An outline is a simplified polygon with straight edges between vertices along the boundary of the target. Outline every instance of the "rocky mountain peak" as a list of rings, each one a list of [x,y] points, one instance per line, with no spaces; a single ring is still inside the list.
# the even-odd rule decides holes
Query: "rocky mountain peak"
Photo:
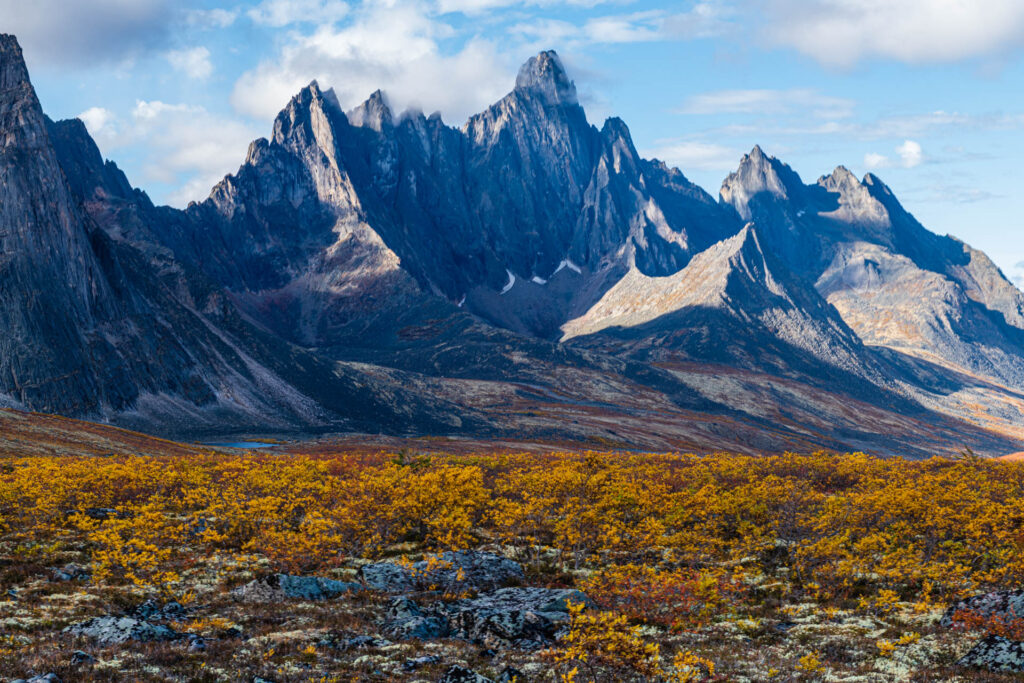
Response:
[[[0,34],[0,91],[5,97],[11,91],[29,85],[29,77],[20,46],[15,36],[8,34]]]
[[[515,90],[522,92],[528,92],[538,94],[548,105],[577,105],[578,101],[575,85],[569,78],[559,57],[553,50],[547,50],[531,58],[520,68],[516,81]]]
[[[370,128],[379,132],[384,128],[392,125],[394,116],[388,104],[386,94],[378,88],[365,102],[346,113],[350,123],[355,126]]]
[[[723,183],[720,193],[722,201],[733,206],[745,222],[751,220],[753,213],[750,207],[750,202],[755,196],[766,194],[779,200],[793,200],[802,193],[803,185],[798,175],[787,165],[775,158],[764,153],[758,144],[750,152],[744,155],[736,172],[729,175]]]

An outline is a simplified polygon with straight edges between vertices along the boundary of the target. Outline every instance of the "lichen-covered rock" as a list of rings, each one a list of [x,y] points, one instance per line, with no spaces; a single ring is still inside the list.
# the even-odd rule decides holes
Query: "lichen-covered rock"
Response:
[[[983,669],[996,672],[1024,672],[1024,642],[1014,641],[998,636],[988,636],[975,645],[972,649],[956,663],[961,666]]]
[[[409,567],[387,562],[377,563],[363,566],[360,571],[362,579],[367,586],[379,590],[391,592],[405,592],[413,590],[446,589],[463,589],[490,590],[525,579],[522,567],[516,562],[492,553],[473,551],[447,551],[433,559],[416,562]]]
[[[284,598],[300,599],[310,601],[324,600],[337,597],[346,593],[357,591],[362,588],[359,584],[318,577],[304,577],[285,574],[273,574],[253,581],[234,590],[233,594],[242,602],[270,602]]]
[[[568,605],[571,601],[590,605],[590,600],[580,591],[568,589],[526,588],[505,588],[477,598],[459,601],[448,607],[453,634],[458,637],[482,643],[490,647],[514,647],[520,649],[536,649],[551,643],[569,620]]]
[[[75,636],[90,638],[102,645],[125,643],[129,641],[147,642],[156,641],[167,641],[179,639],[182,635],[167,626],[154,624],[131,617],[104,616],[91,619],[65,628],[63,632]]]
[[[319,641],[318,645],[322,647],[329,647],[344,651],[359,649],[381,648],[391,645],[391,641],[385,639],[367,635],[348,635],[335,633],[328,635]]]
[[[454,665],[448,669],[442,677],[438,679],[438,683],[493,683],[495,682],[491,679],[481,675],[472,670],[462,666]]]
[[[417,639],[426,640],[444,637],[450,633],[450,625],[445,615],[435,608],[422,608],[409,598],[397,598],[391,602],[387,615],[387,619],[384,627],[387,632],[396,637],[404,639]]]
[[[996,591],[978,595],[956,602],[945,612],[940,621],[940,625],[948,628],[954,626],[954,618],[957,612],[969,612],[984,617],[991,617],[1004,620],[1024,620],[1024,589],[1009,591]]]

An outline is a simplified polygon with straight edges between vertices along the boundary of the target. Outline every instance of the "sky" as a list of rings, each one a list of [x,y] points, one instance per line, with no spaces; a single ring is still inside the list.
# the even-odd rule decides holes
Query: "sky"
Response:
[[[541,49],[556,49],[575,82],[590,122],[599,126],[608,115],[624,119],[641,154],[669,162],[714,195],[745,152],[759,144],[811,182],[842,164],[859,175],[871,171],[883,179],[907,208],[930,230],[955,236],[987,252],[1011,279],[1024,286],[1024,193],[1019,191],[1024,137],[1024,4],[1019,0],[719,0],[660,2],[642,0],[255,0],[0,0],[0,31],[18,36],[44,110],[54,119],[82,117],[105,157],[114,160],[154,201],[181,207],[206,197],[214,184],[242,163],[250,140],[271,135],[273,119],[299,89],[314,79],[335,90],[343,106],[354,106],[380,87],[396,110],[439,111],[455,127],[511,90],[519,65]]]

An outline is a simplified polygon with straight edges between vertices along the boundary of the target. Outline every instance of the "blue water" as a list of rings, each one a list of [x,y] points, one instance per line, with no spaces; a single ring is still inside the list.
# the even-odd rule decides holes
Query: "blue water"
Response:
[[[239,442],[203,442],[202,445],[230,448],[247,449],[269,448],[280,444],[260,442],[241,441]]]

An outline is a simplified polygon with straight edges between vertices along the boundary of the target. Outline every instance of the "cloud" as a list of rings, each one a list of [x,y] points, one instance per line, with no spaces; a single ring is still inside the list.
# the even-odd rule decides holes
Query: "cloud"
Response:
[[[166,54],[167,59],[175,70],[185,73],[190,78],[198,80],[204,80],[212,74],[213,68],[210,58],[210,51],[204,47],[195,47],[195,48],[171,51]]]
[[[162,198],[177,206],[183,206],[190,201],[204,199],[213,186],[227,174],[236,170],[244,159],[249,143],[258,136],[258,131],[234,119],[214,114],[200,106],[180,103],[168,103],[157,100],[138,100],[128,116],[118,117],[108,110],[98,107],[91,108],[79,115],[106,157],[118,149],[130,148],[141,150],[141,178],[130,178],[135,183],[163,183],[179,188]]]
[[[901,160],[902,166],[906,168],[912,168],[921,164],[923,159],[922,148],[920,144],[912,140],[907,140],[895,149]]]
[[[876,153],[867,153],[864,157],[864,164],[867,169],[876,169],[889,167],[891,165],[891,161],[887,156]]]
[[[940,63],[994,55],[1024,45],[1024,3],[1016,0],[748,0],[745,4],[761,17],[766,38],[772,43],[793,48],[828,66],[848,67],[862,60],[879,57],[911,63]]]
[[[918,142],[908,139],[894,149],[898,160],[898,165],[907,169],[919,166],[925,159],[922,147]],[[896,165],[891,157],[876,153],[867,153],[864,157],[864,164],[869,169],[889,168]]]
[[[525,46],[534,51],[548,48],[554,45],[562,49],[576,49],[589,45],[632,43],[704,38],[715,36],[726,30],[728,14],[719,3],[699,3],[686,12],[673,12],[658,10],[592,17],[582,22],[533,17],[508,27],[507,32],[524,42]]]
[[[360,7],[344,27],[325,25],[308,34],[294,33],[278,54],[242,75],[235,85],[231,98],[232,104],[239,113],[263,119],[272,118],[299,89],[315,78],[322,86],[334,88],[343,107],[355,106],[378,88],[385,88],[391,101],[399,111],[412,106],[429,112],[437,110],[460,119],[483,108],[512,88],[516,65],[501,56],[492,42],[478,38],[470,38],[457,51],[445,53],[440,46],[443,41],[453,36],[454,29],[430,17],[421,4],[401,2],[387,5],[372,3]]]
[[[685,171],[689,169],[712,171],[733,171],[738,165],[743,153],[739,151],[719,144],[688,140],[659,140],[654,148],[643,152],[644,156],[660,159]]]
[[[66,66],[80,66],[86,63],[124,60],[155,49],[162,49],[167,42],[178,5],[170,0],[92,0],[88,2],[61,0],[0,0],[0,15],[3,19],[3,31],[16,34],[30,63]]]
[[[256,23],[274,27],[282,27],[300,23],[322,24],[335,22],[345,17],[349,12],[348,4],[340,0],[264,0],[261,4],[247,12],[248,16]]]
[[[738,90],[727,90],[705,93],[690,97],[678,111],[682,114],[741,114],[774,115],[811,112],[815,117],[835,119],[851,117],[854,111],[855,102],[848,99],[822,95],[813,89],[797,89],[782,90],[762,89]]]
[[[106,135],[110,131],[112,124],[115,119],[115,115],[110,110],[100,107],[92,107],[78,115],[78,119],[82,120],[90,134],[95,138]]]

